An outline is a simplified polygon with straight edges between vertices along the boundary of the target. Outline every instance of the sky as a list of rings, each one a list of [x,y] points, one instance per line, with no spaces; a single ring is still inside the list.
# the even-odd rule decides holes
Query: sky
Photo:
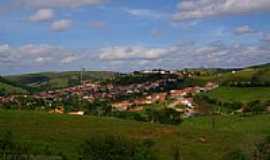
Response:
[[[270,62],[270,0],[135,0],[27,0],[0,0],[0,75],[28,73],[34,72],[78,70],[82,68],[89,70],[99,70],[128,72],[136,70],[151,69],[155,68],[174,69],[205,67],[220,67],[224,68],[241,67]]]

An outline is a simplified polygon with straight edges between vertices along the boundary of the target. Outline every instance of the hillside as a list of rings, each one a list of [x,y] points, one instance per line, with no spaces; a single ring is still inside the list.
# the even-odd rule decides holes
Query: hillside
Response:
[[[269,101],[270,99],[270,88],[268,87],[226,87],[220,87],[206,94],[207,95],[212,98],[216,98],[219,100],[228,102],[233,101],[233,102],[237,101],[242,102],[248,102],[257,100],[264,101]]]
[[[241,149],[248,152],[256,142],[265,136],[270,134],[270,123],[264,123],[270,120],[269,115],[261,115],[249,117],[239,117],[235,116],[225,117],[215,117],[216,123],[216,127],[212,128],[211,118],[207,117],[188,119],[178,126],[169,126],[146,123],[141,123],[133,121],[125,121],[112,118],[82,117],[59,115],[51,115],[46,113],[11,111],[6,111],[0,110],[0,134],[7,130],[11,130],[21,142],[26,142],[38,148],[43,144],[47,145],[52,149],[59,152],[63,152],[70,159],[76,159],[80,144],[85,140],[91,137],[102,134],[110,134],[139,139],[151,138],[155,143],[153,150],[158,156],[160,160],[164,159],[168,160],[172,159],[172,149],[175,145],[179,145],[183,159],[194,160],[221,160],[223,156],[229,152],[237,149]],[[206,140],[204,142],[200,141],[202,137]]]
[[[4,77],[9,80],[14,82],[43,90],[54,89],[63,88],[80,84],[80,76],[81,72],[79,71],[70,71],[66,72],[48,72],[40,73],[28,74],[9,76]],[[87,71],[83,73],[83,80],[100,81],[108,79],[110,79],[116,75],[117,73],[112,72],[100,71]]]
[[[211,69],[201,69],[193,70],[194,74],[194,78],[193,76],[194,81],[198,83],[210,81],[214,81],[225,86],[249,87],[260,86],[270,86],[270,64],[262,64],[264,65],[260,65],[248,67],[240,69]]]
[[[17,84],[6,79],[2,77],[0,77],[0,95],[18,94],[25,94],[29,92],[28,87],[21,85]]]

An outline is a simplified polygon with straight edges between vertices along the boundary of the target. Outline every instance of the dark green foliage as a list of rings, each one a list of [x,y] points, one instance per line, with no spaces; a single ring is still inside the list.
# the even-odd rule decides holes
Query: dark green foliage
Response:
[[[168,108],[164,108],[159,110],[150,109],[150,108],[146,110],[146,114],[148,118],[148,121],[153,122],[164,124],[169,124],[176,125],[181,123],[182,121],[181,117],[181,113],[178,112],[173,109]]]
[[[134,120],[138,121],[147,122],[147,115],[146,115],[142,113],[133,112],[121,111],[115,111],[111,113],[112,118],[113,117],[122,118],[120,119]]]
[[[89,114],[99,116],[105,116],[109,115],[112,111],[112,107],[111,102],[110,102],[106,100],[99,99],[95,100],[92,104],[91,102],[87,107],[87,108],[89,112]]]
[[[243,103],[238,101],[224,101],[208,96],[204,94],[199,94],[194,97],[194,100],[197,104],[201,105],[216,106],[214,107],[219,106],[225,108],[230,110],[228,111],[235,111],[242,108],[242,107],[244,108],[244,112],[254,113],[257,114],[265,111],[267,106],[269,105],[268,102],[264,102],[259,100],[252,101],[247,103]]]
[[[7,94],[6,90],[3,88],[1,89],[0,90],[0,96],[6,96]]]
[[[46,144],[44,149],[34,150],[30,145],[26,144],[18,143],[15,138],[12,132],[10,131],[6,131],[8,132],[4,132],[4,134],[0,134],[0,160],[35,160],[39,159],[61,160],[66,160],[66,156],[62,153],[54,154]]]
[[[40,90],[37,89],[23,84],[21,83],[10,80],[7,79],[0,76],[0,82],[2,82],[2,83],[10,85],[15,87],[20,88],[29,92],[32,93],[40,91]]]
[[[156,159],[150,148],[153,144],[153,142],[149,143],[149,141],[139,142],[135,140],[130,140],[122,137],[116,136],[97,136],[99,137],[94,137],[89,140],[86,141],[81,147],[80,156],[81,154],[80,160],[154,160]]]
[[[247,155],[240,150],[236,150],[236,151],[231,152],[226,155],[225,156],[223,159],[224,160],[250,160]]]
[[[257,144],[256,143],[256,147],[253,157],[254,160],[270,160],[270,136],[267,137],[261,142]]]
[[[251,112],[257,114],[261,112],[264,112],[266,109],[266,105],[262,102],[258,100],[250,102],[245,106],[245,112]]]

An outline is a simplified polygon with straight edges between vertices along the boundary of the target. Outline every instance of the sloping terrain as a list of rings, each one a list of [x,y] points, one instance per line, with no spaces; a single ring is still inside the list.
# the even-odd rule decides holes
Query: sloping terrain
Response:
[[[28,93],[28,87],[21,85],[17,84],[6,79],[2,77],[0,77],[0,96],[11,94],[24,94]]]
[[[0,134],[7,130],[12,131],[20,142],[25,142],[38,149],[41,144],[45,144],[55,151],[64,153],[70,159],[77,159],[78,155],[78,150],[82,142],[92,137],[103,134],[118,135],[131,138],[140,139],[151,138],[155,143],[153,150],[158,156],[160,160],[168,160],[173,159],[173,147],[177,144],[180,148],[180,152],[183,159],[194,160],[221,160],[226,153],[239,149],[243,150],[249,153],[253,148],[256,142],[270,134],[270,123],[264,123],[270,120],[270,115],[262,115],[247,117],[229,116],[231,117],[215,117],[215,126],[213,129],[212,122],[213,117],[205,117],[188,119],[178,126],[170,126],[146,123],[141,123],[133,121],[126,121],[113,118],[101,118],[88,116],[82,117],[63,115],[54,115],[45,113],[33,112],[7,111],[0,110]]]
[[[55,89],[68,87],[80,84],[80,76],[81,72],[79,71],[70,71],[68,72],[49,72],[30,74],[8,76],[4,77],[9,80],[17,83],[22,84],[42,90]],[[83,73],[83,80],[101,81],[104,80],[114,77],[117,73],[112,72],[98,71],[88,71]]]

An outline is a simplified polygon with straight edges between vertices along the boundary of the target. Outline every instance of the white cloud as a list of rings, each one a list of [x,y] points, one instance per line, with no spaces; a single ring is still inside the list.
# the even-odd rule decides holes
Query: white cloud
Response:
[[[47,8],[64,7],[77,7],[86,6],[97,5],[102,4],[108,1],[109,0],[16,0],[18,4],[29,7],[42,8]]]
[[[136,59],[153,60],[161,58],[161,57],[174,51],[176,49],[174,48],[169,47],[167,48],[148,48],[140,46],[134,46],[130,47],[122,46],[115,46],[117,47],[106,48],[100,49],[100,53],[99,58],[103,60],[108,60],[112,61],[117,60],[123,60]]]
[[[177,13],[173,16],[174,20],[178,21],[185,20],[202,18],[219,16],[230,15],[234,15],[254,12],[259,11],[268,11],[270,8],[270,1],[268,0],[184,0],[178,3],[178,9]]]
[[[99,53],[99,57],[101,61],[104,61],[103,65],[106,67],[108,62],[113,62],[115,61],[120,63],[115,64],[115,68],[122,70],[130,70],[150,68],[172,68],[195,67],[224,67],[228,68],[233,67],[241,67],[261,63],[265,63],[270,61],[270,47],[266,45],[260,44],[253,45],[237,44],[225,44],[221,42],[216,42],[203,46],[197,45],[193,43],[189,43],[160,48],[134,47],[118,47],[108,48],[102,49]],[[130,68],[126,68],[127,65]]]
[[[234,34],[238,35],[251,34],[256,33],[256,31],[248,26],[249,25],[243,25],[245,26],[241,26],[234,29]]]
[[[8,50],[9,49],[9,45],[7,44],[2,44],[4,45],[0,45],[0,52],[3,52]]]
[[[6,44],[0,45],[0,72],[9,72],[9,66],[20,68],[22,70],[29,68],[36,71],[39,66],[43,70],[68,70],[77,69],[83,66],[94,69],[102,69],[124,71],[129,71],[153,68],[172,68],[170,69],[189,67],[242,67],[244,66],[270,62],[270,46],[263,41],[259,41],[257,44],[229,43],[225,43],[218,41],[201,46],[200,44],[192,43],[186,43],[163,47],[125,46],[108,47],[99,49],[73,50],[51,45],[42,44],[38,45],[34,44],[30,44],[16,47]]]
[[[29,17],[30,20],[36,22],[44,21],[48,21],[52,19],[53,17],[54,19],[54,11],[51,9],[39,9],[35,14]]]
[[[66,55],[61,61],[61,63],[67,64],[77,60],[81,57],[74,55],[70,54],[72,55]]]
[[[51,30],[56,32],[60,32],[64,31],[68,29],[72,26],[72,21],[67,19],[62,19],[64,20],[59,20],[52,23],[51,26]]]
[[[168,16],[164,13],[158,12],[153,10],[147,9],[135,9],[125,8],[124,11],[130,15],[140,17],[147,18],[158,19]]]
[[[81,56],[70,50],[61,47],[44,44],[37,45],[31,44],[27,44],[22,46],[16,47],[10,47],[10,46],[6,44],[4,45],[0,45],[0,66],[4,64],[15,65],[27,65],[31,66],[45,64],[65,64],[73,62],[79,59],[80,59]]]
[[[270,42],[270,34],[264,34],[263,37],[262,41],[266,42]]]

